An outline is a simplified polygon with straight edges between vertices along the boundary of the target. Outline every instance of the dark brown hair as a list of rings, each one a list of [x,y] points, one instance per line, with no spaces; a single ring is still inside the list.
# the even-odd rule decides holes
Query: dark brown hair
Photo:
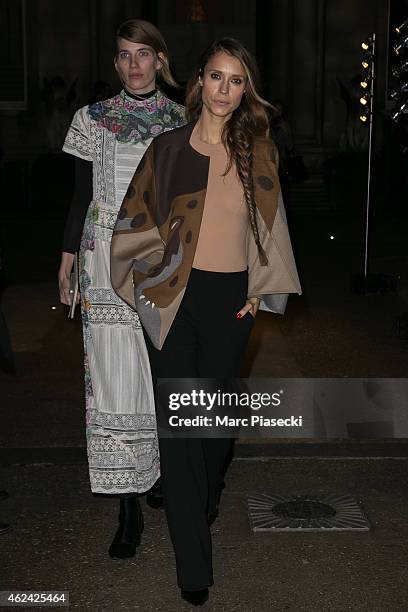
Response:
[[[169,55],[166,43],[160,31],[151,23],[147,21],[137,19],[133,19],[124,22],[119,26],[116,32],[116,44],[118,49],[118,39],[121,38],[134,43],[139,43],[147,45],[153,48],[156,54],[162,53],[164,57],[157,57],[162,65],[161,69],[159,73],[165,82],[169,85],[175,87],[179,87],[171,72],[169,65]]]
[[[222,140],[229,157],[228,172],[234,162],[238,176],[242,184],[252,230],[258,250],[261,265],[268,265],[267,257],[261,245],[257,221],[254,184],[252,171],[254,142],[255,138],[266,138],[269,134],[269,121],[267,110],[271,105],[258,94],[259,81],[259,71],[255,60],[248,50],[239,41],[232,38],[223,38],[215,41],[204,51],[187,85],[186,98],[187,120],[196,121],[200,117],[202,109],[202,94],[199,77],[203,75],[206,64],[217,53],[224,52],[238,59],[244,68],[246,79],[245,91],[240,104],[233,112],[231,117],[223,127]]]

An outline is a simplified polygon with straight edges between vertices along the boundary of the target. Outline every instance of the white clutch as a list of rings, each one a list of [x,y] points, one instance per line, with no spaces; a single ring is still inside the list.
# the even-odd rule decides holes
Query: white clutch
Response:
[[[73,268],[72,272],[70,276],[70,288],[69,292],[70,296],[70,305],[68,314],[68,318],[73,319],[75,314],[75,310],[77,305],[77,298],[79,290],[79,272],[78,257],[78,253],[75,253],[74,258]]]

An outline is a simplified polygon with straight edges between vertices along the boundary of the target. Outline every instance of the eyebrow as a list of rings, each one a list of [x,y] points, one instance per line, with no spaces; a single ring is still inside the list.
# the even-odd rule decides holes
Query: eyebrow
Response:
[[[152,49],[149,47],[143,47],[138,49],[137,48],[136,52],[143,51],[149,51]],[[118,53],[125,52],[132,52],[128,49],[124,48],[118,50]]]
[[[206,67],[209,70],[217,72],[224,74],[225,72],[216,68]],[[237,77],[245,79],[246,78],[245,75],[239,74],[234,74],[230,76],[232,77],[230,78],[235,78]]]

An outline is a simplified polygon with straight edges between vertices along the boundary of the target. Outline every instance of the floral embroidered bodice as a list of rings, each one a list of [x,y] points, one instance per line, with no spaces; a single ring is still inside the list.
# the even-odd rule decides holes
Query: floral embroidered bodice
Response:
[[[139,100],[129,96],[123,89],[117,96],[104,101],[95,103],[89,106],[88,111],[89,115],[100,127],[105,128],[114,134],[117,141],[121,143],[129,143],[144,142],[172,127],[184,125],[184,108],[170,100],[159,90],[149,98]]]

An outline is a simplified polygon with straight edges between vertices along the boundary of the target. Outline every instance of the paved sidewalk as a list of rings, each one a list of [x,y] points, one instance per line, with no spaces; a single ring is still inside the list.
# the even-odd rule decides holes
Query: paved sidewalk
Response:
[[[406,482],[408,459],[356,459],[277,458],[271,459],[234,460],[228,473],[220,516],[213,528],[215,584],[210,593],[210,601],[204,609],[222,611],[265,612],[270,610],[300,612],[406,612],[408,605],[408,588],[406,577],[408,550],[408,493]],[[174,612],[190,609],[180,598],[176,585],[174,560],[163,511],[147,508],[142,545],[133,560],[113,561],[107,556],[107,548],[115,529],[118,500],[93,496],[89,492],[86,464],[60,465],[50,463],[10,466],[2,471],[2,485],[10,491],[10,499],[0,504],[1,519],[13,522],[13,530],[1,537],[2,567],[0,582],[2,590],[66,590],[70,592],[71,610],[169,611]],[[359,501],[371,522],[372,530],[368,533],[298,533],[252,534],[249,528],[245,504],[247,494],[261,491],[303,494],[351,493]]]

